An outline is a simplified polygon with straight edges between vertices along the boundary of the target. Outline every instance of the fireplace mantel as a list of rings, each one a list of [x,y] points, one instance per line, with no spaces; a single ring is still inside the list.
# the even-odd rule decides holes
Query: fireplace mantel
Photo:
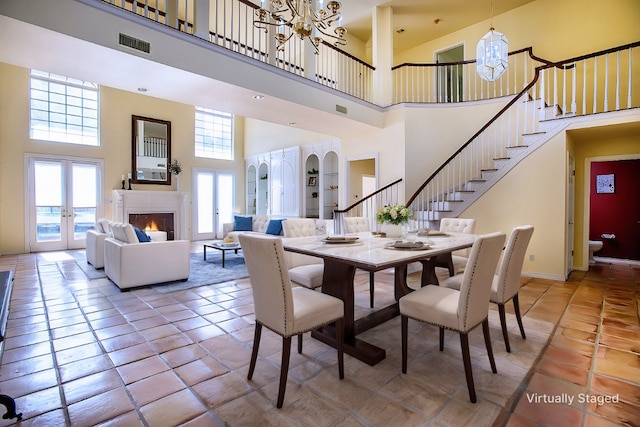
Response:
[[[174,191],[149,191],[127,190],[113,190],[112,194],[113,212],[113,217],[115,221],[129,223],[129,214],[164,213],[174,213],[174,223],[175,237],[177,240],[188,239],[187,232],[187,193]]]

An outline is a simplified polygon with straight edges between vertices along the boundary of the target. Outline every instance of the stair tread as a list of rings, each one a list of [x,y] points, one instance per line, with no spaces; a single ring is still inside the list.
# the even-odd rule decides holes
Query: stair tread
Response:
[[[512,148],[527,148],[530,146],[526,145],[516,145],[512,146],[508,146],[506,147],[507,149]]]

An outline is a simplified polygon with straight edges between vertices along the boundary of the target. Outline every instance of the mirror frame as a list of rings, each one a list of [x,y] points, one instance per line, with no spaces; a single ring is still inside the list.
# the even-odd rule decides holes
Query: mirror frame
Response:
[[[163,120],[157,119],[134,115],[132,115],[132,175],[131,183],[142,184],[171,185],[171,175],[168,170],[171,157],[171,122]],[[153,179],[139,178],[138,171],[138,145],[137,143],[139,130],[141,127],[141,122],[149,122],[155,124],[164,125],[166,128],[166,134],[165,145],[166,153],[164,169],[165,177],[164,179]],[[160,141],[160,149],[163,150],[162,141]]]

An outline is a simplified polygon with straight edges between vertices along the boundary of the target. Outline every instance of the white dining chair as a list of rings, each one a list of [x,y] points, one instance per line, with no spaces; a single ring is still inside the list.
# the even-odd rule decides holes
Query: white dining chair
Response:
[[[525,254],[534,230],[534,227],[530,225],[523,225],[513,229],[508,240],[499,266],[493,279],[490,297],[490,302],[497,304],[500,318],[502,332],[507,352],[511,352],[506,322],[505,305],[508,301],[513,300],[515,314],[522,338],[527,339],[522,322],[518,296],[520,285],[520,281]],[[460,289],[463,278],[461,274],[446,279],[442,285],[448,287],[455,289]]]
[[[344,304],[342,300],[326,294],[299,287],[292,287],[288,272],[282,240],[277,237],[257,234],[242,234],[238,236],[249,274],[255,309],[255,329],[253,347],[247,379],[251,380],[255,369],[263,325],[283,338],[281,369],[277,405],[277,409],[282,407],[284,398],[290,357],[291,336],[298,335],[298,352],[302,353],[302,334],[328,324],[335,322],[339,375],[340,380],[344,378],[343,337],[344,329]]]
[[[439,328],[439,349],[443,352],[444,344],[444,328],[459,332],[464,367],[470,400],[475,404],[476,396],[472,373],[468,336],[469,332],[482,323],[483,334],[492,372],[497,372],[491,344],[488,317],[489,300],[492,280],[505,240],[505,233],[492,233],[479,236],[474,243],[464,272],[460,290],[434,285],[428,285],[404,296],[399,301],[401,320],[402,350],[402,372],[407,374],[408,342],[408,318],[434,325]]]
[[[463,249],[447,254],[441,255],[436,258],[436,267],[444,268],[448,269],[449,275],[453,276],[460,273],[464,270],[469,254],[469,249]],[[440,232],[449,232],[473,234],[475,229],[476,220],[471,218],[444,218],[440,220]]]
[[[322,259],[305,255],[289,252],[284,252],[289,266],[289,275],[292,282],[310,289],[314,289],[321,287],[324,273],[324,263]],[[282,222],[283,234],[284,237],[306,237],[319,235],[315,220],[311,218],[291,218]]]
[[[370,232],[371,230],[368,218],[364,217],[344,217],[344,223],[345,233],[349,234],[353,234],[366,232]],[[375,272],[369,271],[370,308],[374,308],[375,282]]]

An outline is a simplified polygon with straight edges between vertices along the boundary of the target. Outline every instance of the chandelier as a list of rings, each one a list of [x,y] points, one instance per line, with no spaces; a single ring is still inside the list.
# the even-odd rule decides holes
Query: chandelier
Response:
[[[487,81],[492,82],[498,79],[508,67],[508,41],[505,35],[495,30],[492,25],[493,9],[493,1],[491,4],[490,31],[483,36],[477,44],[476,55],[476,69],[480,77]]]
[[[324,9],[322,0],[268,0],[271,6],[270,10],[265,9],[265,0],[262,0],[260,8],[255,11],[257,19],[253,21],[254,26],[267,32],[268,25],[276,28],[275,38],[277,42],[277,50],[282,51],[285,45],[295,33],[302,40],[309,39],[314,49],[314,53],[318,54],[318,47],[325,37],[330,39],[335,46],[340,45],[344,46],[348,42],[343,38],[347,30],[342,26],[341,3],[337,1],[329,1]],[[337,25],[331,33],[330,27],[337,21]]]

